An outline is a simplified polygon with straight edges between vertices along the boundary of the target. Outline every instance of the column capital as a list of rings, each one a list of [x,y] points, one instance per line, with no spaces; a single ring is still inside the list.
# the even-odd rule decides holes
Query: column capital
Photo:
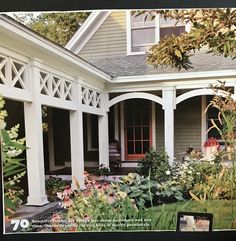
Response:
[[[102,92],[101,95],[101,107],[104,111],[106,113],[110,111],[108,110],[110,110],[108,106],[109,102],[109,94],[106,92]]]
[[[165,87],[161,90],[164,91],[171,91],[175,92],[176,90],[175,86],[171,86],[169,87]]]
[[[176,91],[175,87],[167,87],[163,89],[162,92],[163,105],[162,109],[166,110],[167,109],[176,109]]]

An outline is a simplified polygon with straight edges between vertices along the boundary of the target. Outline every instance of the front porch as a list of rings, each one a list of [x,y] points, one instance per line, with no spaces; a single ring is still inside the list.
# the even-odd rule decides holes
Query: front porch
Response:
[[[204,125],[204,103],[200,96],[213,94],[208,85],[216,83],[215,79],[219,78],[226,81],[227,86],[235,87],[235,73],[230,72],[201,74],[194,73],[184,74],[155,75],[145,77],[131,76],[126,80],[112,77],[104,72],[66,50],[44,39],[39,40],[39,36],[27,29],[23,29],[5,18],[1,18],[2,24],[0,31],[0,93],[9,103],[7,110],[9,114],[9,127],[17,119],[21,124],[21,134],[26,137],[26,144],[28,148],[26,152],[27,178],[25,187],[28,191],[27,205],[43,206],[49,202],[45,193],[45,172],[67,167],[71,168],[71,176],[77,179],[82,188],[84,184],[84,173],[85,167],[102,165],[109,166],[109,141],[118,140],[121,146],[121,167],[135,166],[138,159],[142,158],[148,148],[157,148],[165,147],[172,164],[177,154],[186,150],[187,146],[201,147],[205,137],[206,125]],[[42,106],[47,109],[48,133],[43,135]],[[75,188],[73,182],[71,187]],[[17,35],[17,45],[15,40]],[[186,111],[185,103],[188,108]]]

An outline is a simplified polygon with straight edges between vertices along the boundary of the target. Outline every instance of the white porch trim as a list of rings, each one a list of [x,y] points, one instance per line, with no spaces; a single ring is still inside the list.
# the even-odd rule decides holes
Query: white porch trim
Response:
[[[164,89],[163,90],[163,99],[164,119],[164,138],[165,148],[168,155],[169,156],[170,164],[173,164],[174,158],[174,111],[176,108],[176,93],[175,88],[166,88]]]
[[[73,36],[66,45],[65,48],[77,54],[80,52],[80,51],[85,45],[89,40],[95,33],[102,24],[107,18],[110,15],[111,11],[107,11],[95,10],[97,11],[93,11],[82,25]]]
[[[160,97],[149,93],[139,92],[134,92],[132,93],[128,93],[120,95],[114,98],[109,101],[108,106],[109,108],[114,105],[125,100],[131,99],[135,99],[139,98],[142,99],[146,99],[157,103],[161,105],[162,105],[163,101]]]
[[[181,95],[176,98],[176,104],[178,104],[185,100],[186,100],[193,97],[207,95],[214,95],[214,91],[213,90],[208,88],[209,89],[198,89],[187,92]]]
[[[40,87],[39,70],[32,65],[31,72],[31,77],[34,81],[31,82],[31,86],[32,96],[34,96],[34,99],[32,103],[24,102],[25,125],[26,145],[29,148],[26,150],[27,160],[27,164],[28,186],[28,192],[27,205],[33,205],[40,206],[44,205],[48,203],[47,197],[45,193],[45,182],[44,163],[43,140],[42,120],[41,105],[39,101],[39,93]]]
[[[81,88],[80,84],[76,84],[74,88],[74,94],[77,98],[78,110],[74,111],[70,111],[70,127],[71,149],[71,160],[72,182],[72,189],[77,189],[75,179],[77,180],[79,184],[82,189],[85,187],[84,180],[84,158],[83,127],[83,113],[81,109],[81,105],[82,105],[80,101],[81,99]]]
[[[120,76],[112,78],[112,83],[125,83],[135,81],[135,82],[156,81],[166,80],[167,81],[191,79],[195,79],[202,78],[206,79],[206,75],[209,78],[225,77],[229,78],[230,77],[235,77],[236,75],[236,71],[232,69],[228,69],[230,70],[222,70],[208,71],[204,71],[180,73],[173,73],[157,74],[130,76]]]
[[[103,116],[99,116],[98,118],[98,122],[99,140],[99,165],[103,164],[104,165],[107,167],[109,167],[109,135],[108,116],[108,112],[105,110],[108,108],[106,108],[109,98],[109,97],[108,93],[103,93],[101,99],[101,105],[103,108]]]

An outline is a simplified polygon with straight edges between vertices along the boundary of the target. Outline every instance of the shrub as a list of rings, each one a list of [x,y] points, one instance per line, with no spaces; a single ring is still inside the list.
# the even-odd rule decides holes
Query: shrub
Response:
[[[58,195],[62,201],[61,205],[66,209],[64,217],[58,217],[64,220],[68,218],[68,223],[73,226],[73,231],[90,231],[88,230],[97,231],[124,230],[128,229],[132,229],[132,227],[128,227],[126,220],[138,218],[139,216],[139,211],[135,203],[134,199],[129,198],[126,192],[119,190],[117,186],[113,184],[103,183],[101,184],[93,182],[95,183],[87,183],[87,189],[83,191],[79,190],[73,192],[72,190],[66,189]]]
[[[96,168],[92,171],[92,175],[93,174],[97,176],[107,176],[111,173],[110,168],[104,165],[105,164],[100,164],[98,168]]]
[[[129,173],[128,175],[120,178],[120,182],[117,184],[120,190],[126,192],[129,197],[135,200],[135,202],[139,208],[143,208],[148,202],[150,202],[152,206],[152,200],[155,192],[153,189],[155,185],[155,183],[154,182],[150,180],[150,176],[148,177],[143,177],[136,173]]]
[[[171,201],[182,201],[184,200],[183,195],[183,187],[177,182],[172,180],[168,180],[168,181],[160,183],[159,182],[156,186],[156,190],[157,188],[156,194],[158,197],[160,201],[168,202]]]
[[[151,179],[161,182],[165,181],[169,179],[169,175],[168,172],[170,171],[169,158],[167,154],[163,148],[159,153],[155,150],[154,149],[150,149],[142,160],[139,160],[137,173],[146,177],[149,175],[149,170]]]
[[[229,199],[234,199],[236,198],[234,190],[234,186],[231,180],[231,176],[233,175],[233,169],[224,167],[223,168],[218,174],[214,175],[205,175],[205,182],[200,183],[196,183],[190,193],[193,198],[194,199],[199,201],[208,199],[208,200]]]
[[[16,158],[27,148],[24,146],[25,138],[19,139],[18,136],[19,124],[7,131],[5,128],[6,127],[5,118],[7,115],[7,111],[3,110],[5,103],[4,99],[0,95],[0,126],[1,148],[1,154],[3,173],[4,195],[4,208],[5,216],[9,216],[14,213],[18,205],[22,203],[21,195],[22,196],[24,191],[19,186],[21,179],[26,173],[25,169],[25,165],[22,163],[25,159]]]

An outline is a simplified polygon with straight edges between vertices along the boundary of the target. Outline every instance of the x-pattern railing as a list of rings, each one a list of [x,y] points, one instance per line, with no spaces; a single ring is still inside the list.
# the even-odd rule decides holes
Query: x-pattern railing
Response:
[[[67,80],[64,78],[45,71],[40,71],[40,86],[41,88],[40,93],[44,95],[48,96],[52,98],[58,98],[64,100],[72,101],[73,100],[72,91],[72,85],[73,87],[72,81]]]

